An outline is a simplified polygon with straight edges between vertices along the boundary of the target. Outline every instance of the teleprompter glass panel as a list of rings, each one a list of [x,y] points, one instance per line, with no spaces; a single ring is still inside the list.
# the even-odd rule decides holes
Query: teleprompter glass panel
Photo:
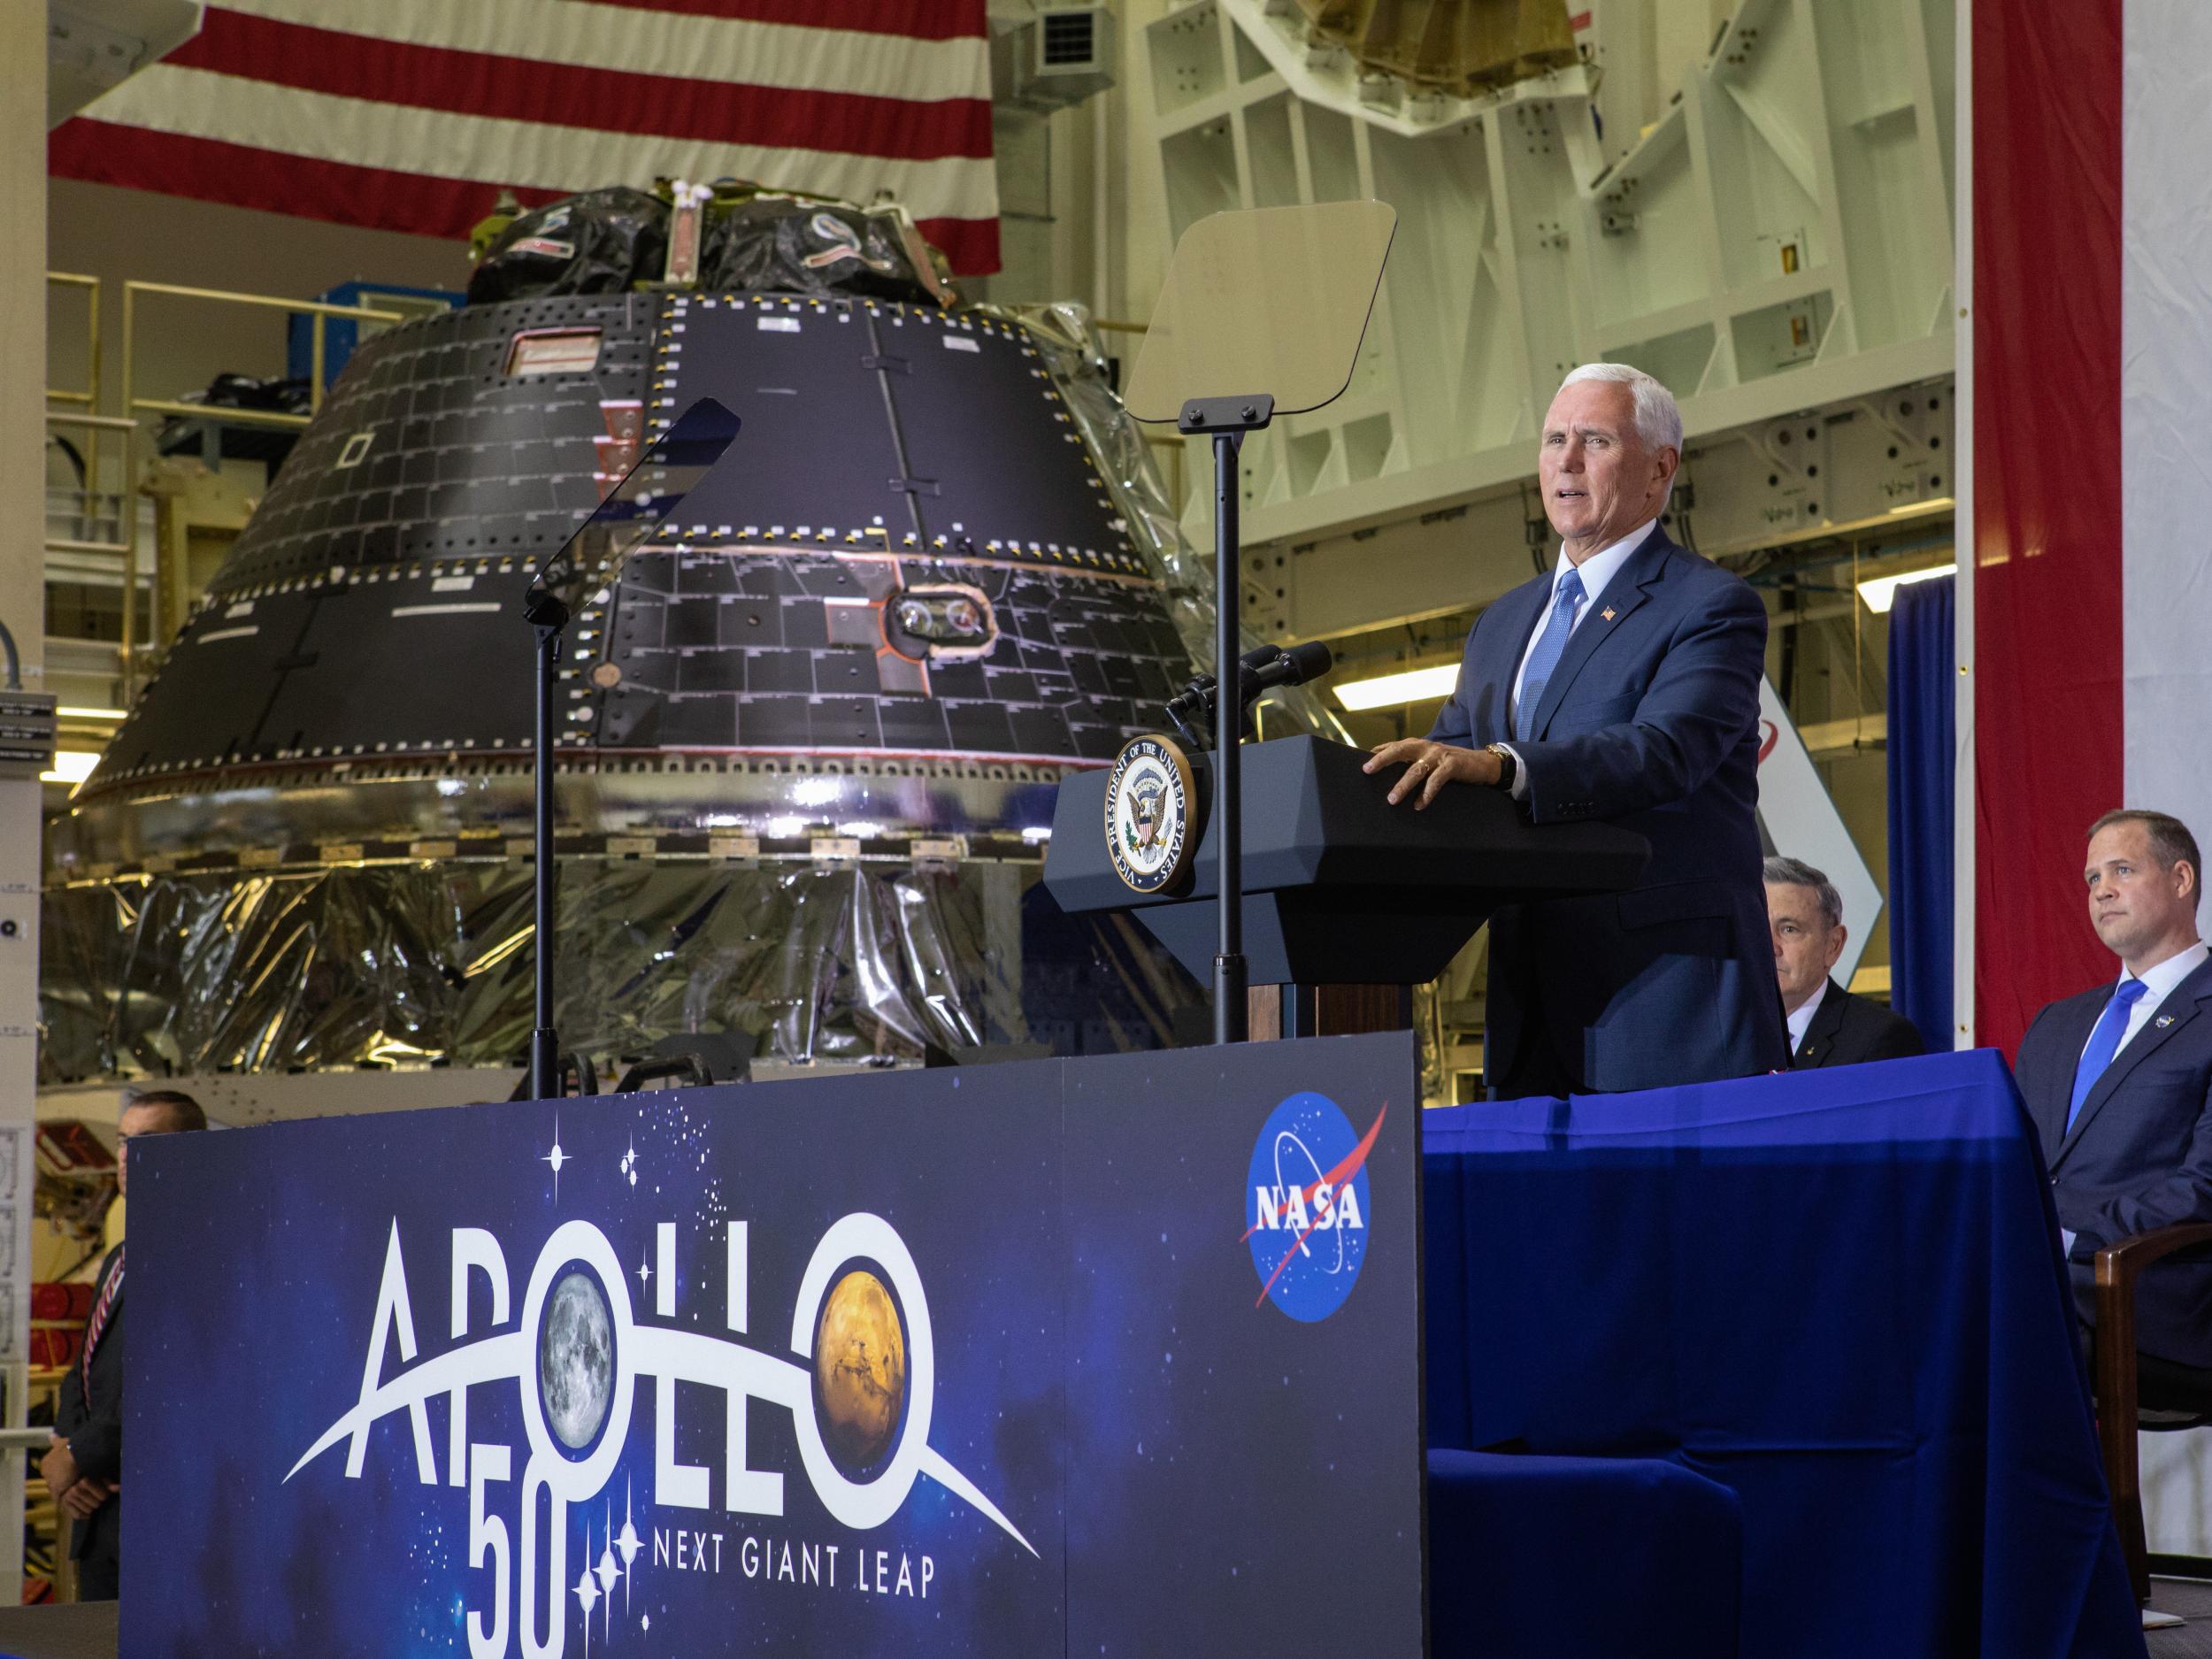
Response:
[[[613,486],[577,532],[539,569],[530,583],[530,594],[550,593],[572,614],[596,583],[613,577],[627,555],[683,505],[688,495],[720,458],[739,431],[739,418],[711,397],[703,397],[690,404]]]
[[[1189,399],[1270,395],[1279,415],[1320,408],[1341,394],[1350,380],[1394,228],[1395,211],[1380,202],[1360,201],[1217,213],[1193,224],[1179,242],[1130,384],[1126,405],[1139,420],[1171,423]]]

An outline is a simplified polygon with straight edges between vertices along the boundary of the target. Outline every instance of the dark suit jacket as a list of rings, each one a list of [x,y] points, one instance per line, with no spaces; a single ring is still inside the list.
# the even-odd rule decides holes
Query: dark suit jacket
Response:
[[[1760,599],[1741,580],[1678,546],[1655,526],[1586,612],[1540,696],[1531,741],[1514,739],[1509,701],[1523,654],[1552,599],[1549,572],[1517,588],[1482,612],[1468,640],[1459,681],[1429,736],[1472,749],[1507,741],[1519,752],[1530,785],[1522,810],[1535,825],[1605,818],[1647,837],[1654,855],[1637,887],[1624,894],[1504,907],[1492,920],[1486,1044],[1488,1082],[1499,1094],[1632,1090],[1782,1070],[1789,1059],[1766,914],[1755,807],[1759,695],[1768,620]]]
[[[61,1380],[55,1427],[69,1443],[73,1456],[84,1477],[113,1482],[120,1479],[123,1363],[120,1326],[125,1297],[119,1294],[92,1359],[88,1402],[81,1362]],[[115,1563],[119,1554],[119,1494],[98,1509],[89,1520],[76,1522],[71,1555],[77,1559]],[[117,1252],[109,1253],[96,1280],[95,1303],[116,1265]]]
[[[2077,1302],[2087,1318],[2094,1252],[2124,1238],[2179,1222],[2212,1220],[2212,961],[2183,979],[2145,1026],[2120,1050],[2085,1100],[2070,1133],[2064,1126],[2079,1055],[2114,988],[2110,981],[2043,1009],[2021,1043],[2015,1071],[2040,1138],[2062,1226],[2077,1234],[2070,1257]],[[2212,1261],[2170,1258],[2148,1269],[2138,1286],[2138,1347],[2182,1364],[2212,1368]]]
[[[1868,999],[1847,991],[1832,979],[1790,1063],[1794,1069],[1813,1069],[1921,1056],[1925,1045],[1916,1026],[1902,1016]]]

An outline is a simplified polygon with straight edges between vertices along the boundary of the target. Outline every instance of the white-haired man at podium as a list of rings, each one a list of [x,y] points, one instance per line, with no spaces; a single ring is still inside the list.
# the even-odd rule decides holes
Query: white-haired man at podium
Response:
[[[1769,934],[1755,811],[1759,694],[1768,622],[1763,604],[1744,581],[1673,542],[1659,523],[1680,460],[1681,419],[1673,396],[1653,377],[1626,365],[1593,364],[1569,374],[1546,415],[1538,462],[1545,508],[1562,544],[1555,566],[1489,605],[1471,632],[1456,687],[1427,736],[1379,746],[1366,770],[1404,765],[1389,797],[1418,810],[1449,786],[1506,790],[1533,825],[1604,819],[1647,837],[1654,854],[1638,886],[1622,894],[1507,906],[1492,919],[1485,1071],[1493,1098],[1638,1089],[1755,1074],[1786,1067],[1788,1054]]]

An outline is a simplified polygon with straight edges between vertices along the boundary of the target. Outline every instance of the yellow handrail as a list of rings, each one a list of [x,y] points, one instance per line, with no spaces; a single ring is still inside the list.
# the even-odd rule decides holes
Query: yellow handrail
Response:
[[[124,284],[127,296],[134,292],[228,302],[287,311],[401,323],[411,319],[408,314],[325,302],[298,300],[280,296],[158,283],[132,279]]]
[[[135,389],[135,333],[140,296],[215,302],[304,315],[311,318],[311,411],[322,406],[326,321],[333,317],[397,325],[411,320],[409,314],[368,307],[135,280],[122,283],[121,389],[119,415],[99,414],[104,357],[100,326],[100,279],[80,273],[48,272],[50,285],[85,289],[88,301],[86,388],[47,388],[47,402],[77,406],[78,411],[49,409],[48,423],[119,434],[127,504],[139,416],[150,415],[216,419],[231,424],[296,430],[308,426],[311,416],[137,396]],[[127,518],[125,541],[119,544],[81,542],[51,544],[66,550],[121,553],[125,594],[120,654],[126,697],[135,688],[137,543]],[[98,447],[96,435],[86,461],[86,493],[97,492]]]
[[[49,271],[46,275],[49,285],[83,289],[87,297],[87,387],[83,389],[47,388],[46,401],[75,404],[92,411],[98,407],[103,363],[100,325],[100,279],[88,274]],[[97,493],[99,480],[99,446],[96,438],[85,457],[85,487],[88,494]],[[124,474],[128,475],[128,439],[125,439]]]
[[[145,412],[196,415],[209,413],[205,407],[134,397],[134,337],[137,298],[141,295],[197,299],[307,315],[311,319],[311,364],[309,389],[311,411],[320,410],[323,395],[323,366],[326,361],[325,329],[331,317],[397,324],[411,320],[406,314],[365,307],[133,280],[125,282],[123,298],[124,407],[127,413]],[[304,426],[307,418],[271,412],[224,409],[224,420],[285,427]]]
[[[277,411],[263,411],[175,400],[142,398],[133,400],[133,408],[144,412],[219,420],[223,424],[241,424],[299,428],[308,426],[311,416]]]

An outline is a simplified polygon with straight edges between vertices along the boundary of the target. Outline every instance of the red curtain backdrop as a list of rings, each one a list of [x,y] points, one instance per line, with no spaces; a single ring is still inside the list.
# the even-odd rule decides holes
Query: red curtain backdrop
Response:
[[[2012,1054],[2038,1008],[2118,972],[2088,925],[2082,876],[2086,825],[2122,802],[2124,752],[2121,484],[2121,252],[2123,0],[1972,0],[1974,602],[1977,1042]]]

